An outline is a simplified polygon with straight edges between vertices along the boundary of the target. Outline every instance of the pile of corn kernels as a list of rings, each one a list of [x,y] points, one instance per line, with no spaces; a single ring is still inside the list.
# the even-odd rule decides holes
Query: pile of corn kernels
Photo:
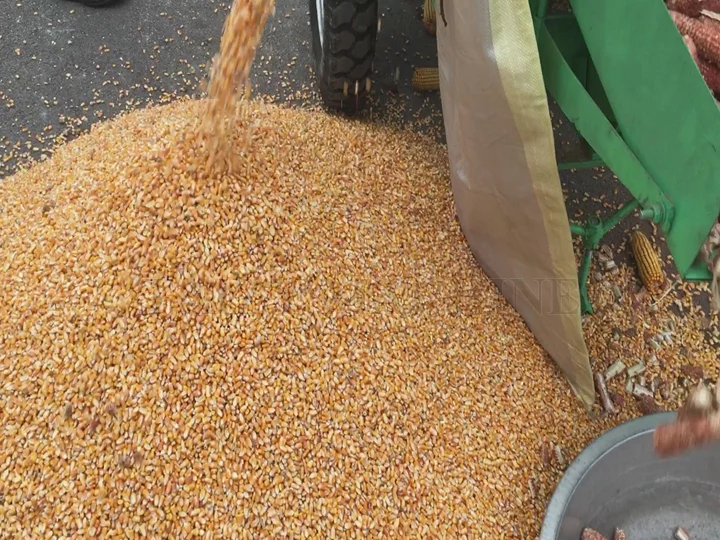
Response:
[[[588,419],[520,319],[476,266],[455,221],[444,148],[423,137],[305,112],[253,104],[247,120],[257,124],[241,176],[206,177],[202,171],[206,156],[193,137],[202,118],[202,102],[185,101],[123,116],[60,148],[53,158],[5,180],[0,191],[0,493],[0,516],[9,535],[99,535],[110,531],[154,535],[311,535],[448,533],[478,536],[494,530],[534,530],[556,471],[545,475],[537,445],[539,435],[572,448],[586,443],[605,426]],[[547,484],[541,493],[531,494],[532,479]]]
[[[180,102],[123,116],[60,148],[51,159],[5,180],[0,189],[0,521],[7,536],[302,537],[428,536],[534,538],[550,496],[567,463],[593,438],[624,419],[681,403],[695,379],[718,378],[714,350],[702,337],[715,330],[696,313],[671,315],[675,294],[654,305],[626,266],[596,278],[590,290],[599,312],[584,325],[594,369],[605,374],[621,359],[628,365],[607,381],[614,412],[588,416],[521,320],[476,265],[454,217],[445,149],[426,137],[384,126],[369,126],[319,114],[239,101],[272,1],[250,0],[233,4],[209,86],[209,100]],[[653,393],[652,407],[632,397],[637,386]]]
[[[538,531],[548,499],[567,462],[597,434],[639,412],[630,396],[615,415],[588,416],[521,320],[476,265],[454,217],[445,149],[422,135],[252,102],[245,121],[255,126],[240,175],[207,177],[202,169],[207,157],[195,136],[204,110],[203,102],[183,101],[123,116],[58,149],[53,158],[5,180],[0,191],[0,515],[6,534],[19,536],[129,534],[156,536],[433,535],[528,538]],[[605,311],[627,325],[635,312],[629,292],[617,307],[608,287],[598,282],[591,291],[601,313],[587,323],[589,346],[599,365],[624,352],[603,344],[610,333]],[[644,355],[643,337],[621,335],[618,345]],[[662,361],[677,367],[676,357],[659,351]],[[605,279],[632,280],[618,273]],[[709,356],[695,362],[711,367]]]

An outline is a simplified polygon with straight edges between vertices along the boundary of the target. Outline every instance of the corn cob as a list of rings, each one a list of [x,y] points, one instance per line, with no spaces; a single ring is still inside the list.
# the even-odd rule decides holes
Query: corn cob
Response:
[[[581,540],[607,540],[605,536],[593,529],[588,528],[584,528],[581,534]]]
[[[698,17],[704,8],[704,0],[668,0],[666,5],[669,10],[678,12],[690,17]]]
[[[692,39],[688,36],[682,36],[692,57],[699,69],[707,85],[712,92],[720,92],[720,69],[715,65],[700,59],[698,55],[697,49]]]
[[[636,262],[641,280],[646,289],[651,292],[656,292],[664,283],[664,276],[660,260],[650,241],[639,229],[632,233],[630,240],[631,249]]]
[[[716,19],[703,14],[700,18],[700,21],[707,26],[714,29],[718,33],[720,33],[720,21]]]
[[[412,83],[413,89],[420,91],[431,91],[440,89],[439,82],[439,68],[416,68],[413,74]]]
[[[720,0],[702,0],[702,6],[703,10],[712,11],[710,12],[720,13]]]
[[[436,31],[436,13],[434,4],[434,0],[425,0],[423,7],[423,22],[426,29],[429,34],[435,35]]]
[[[694,43],[690,37],[684,34],[683,39],[695,63],[699,65],[699,59],[697,49]]]
[[[720,93],[720,68],[716,65],[699,59],[698,66],[705,81],[712,92]]]
[[[715,63],[720,65],[720,34],[713,28],[705,24],[699,19],[694,19],[675,11],[670,11],[671,16],[676,26],[682,35],[687,35],[692,39],[700,55],[704,60]]]

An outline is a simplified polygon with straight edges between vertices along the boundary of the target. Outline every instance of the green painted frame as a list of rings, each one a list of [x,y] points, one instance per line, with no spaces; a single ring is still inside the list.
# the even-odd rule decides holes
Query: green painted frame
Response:
[[[538,48],[547,91],[595,153],[590,161],[558,164],[559,170],[608,165],[635,199],[604,220],[593,216],[585,224],[570,223],[571,232],[582,237],[584,253],[579,272],[581,308],[584,313],[594,312],[587,293],[587,281],[593,252],[607,232],[638,207],[642,218],[654,221],[662,230],[679,273],[685,280],[704,281],[712,278],[706,265],[696,260],[697,254],[720,212],[720,111],[691,58],[663,3],[650,0],[571,0],[573,14],[547,14],[548,0],[529,0],[534,18]],[[683,182],[685,177],[693,178],[692,183]]]

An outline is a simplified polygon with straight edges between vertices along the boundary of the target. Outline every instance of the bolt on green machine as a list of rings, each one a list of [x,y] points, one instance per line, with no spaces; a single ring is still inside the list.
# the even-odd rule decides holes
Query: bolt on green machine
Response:
[[[640,208],[641,217],[653,221],[661,229],[680,277],[690,281],[707,281],[712,277],[706,263],[696,257],[720,213],[720,109],[692,59],[663,2],[659,0],[571,0],[572,13],[548,14],[548,0],[529,0],[534,19],[538,47],[546,89],[594,152],[593,160],[577,163],[558,163],[559,170],[607,165],[632,195],[633,201],[603,220],[593,216],[584,224],[571,223],[571,232],[582,237],[584,253],[579,272],[582,312],[593,313],[586,286],[593,251],[607,232],[636,209]]]

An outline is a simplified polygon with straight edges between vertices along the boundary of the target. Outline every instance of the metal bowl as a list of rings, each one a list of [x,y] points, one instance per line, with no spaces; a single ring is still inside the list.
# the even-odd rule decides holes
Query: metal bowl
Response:
[[[611,539],[615,527],[623,528],[629,540],[672,540],[675,529],[680,525],[689,533],[692,540],[720,540],[720,445],[716,444],[674,458],[660,459],[655,456],[652,439],[655,426],[674,421],[675,413],[660,413],[630,421],[610,430],[591,443],[571,464],[560,481],[547,509],[539,540],[579,540],[584,527],[591,527]]]

